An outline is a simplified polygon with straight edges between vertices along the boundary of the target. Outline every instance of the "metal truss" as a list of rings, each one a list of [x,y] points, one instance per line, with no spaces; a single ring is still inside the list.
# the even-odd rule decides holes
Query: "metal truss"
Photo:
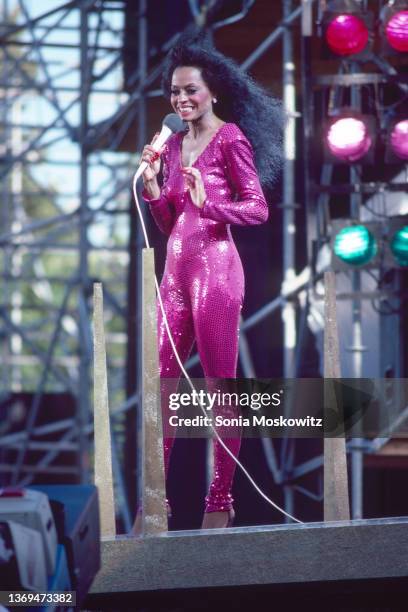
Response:
[[[138,404],[138,394],[124,400],[124,337],[126,309],[124,290],[129,251],[120,233],[128,222],[128,192],[132,158],[117,151],[124,135],[135,118],[143,128],[146,117],[145,100],[162,94],[153,86],[161,72],[160,62],[149,74],[146,69],[145,2],[140,0],[140,27],[139,66],[133,78],[134,86],[128,97],[121,93],[117,75],[121,66],[122,30],[111,25],[113,15],[123,12],[124,2],[79,1],[60,4],[43,14],[33,13],[27,0],[18,0],[19,15],[11,22],[10,2],[3,0],[3,56],[1,85],[2,101],[1,114],[4,156],[0,171],[3,178],[1,244],[3,248],[2,269],[3,296],[0,313],[4,359],[1,370],[4,395],[30,390],[33,394],[25,433],[2,432],[0,447],[5,458],[9,449],[18,449],[18,460],[13,469],[3,460],[3,469],[12,473],[11,481],[26,484],[38,473],[72,473],[72,469],[54,464],[60,452],[69,449],[78,454],[77,474],[82,481],[90,477],[85,466],[89,452],[89,436],[92,432],[91,416],[90,369],[91,356],[90,295],[93,279],[101,280],[104,286],[108,344],[115,357],[108,366],[113,419],[115,479],[120,488],[121,512],[126,529],[131,523],[120,466],[123,443],[123,413]],[[243,322],[240,344],[240,357],[246,376],[255,376],[245,331],[282,306],[308,282],[310,271],[306,270],[285,287],[280,296]],[[36,423],[42,394],[50,391],[67,391],[75,397],[77,409],[73,418],[41,426]],[[285,20],[242,64],[247,70],[285,34],[301,13],[299,5],[291,11],[291,2],[285,1]],[[278,468],[273,445],[265,441],[265,454],[277,482],[282,482],[287,469],[283,463]],[[50,185],[43,181],[43,168],[51,176],[62,167],[72,175],[71,185]],[[46,197],[49,210],[45,216],[27,213],[27,202]],[[96,122],[89,113],[103,97],[110,98],[109,114]],[[41,120],[30,117],[21,109],[26,100],[43,105]],[[42,449],[44,454],[34,467],[23,463],[29,449]],[[38,436],[60,432],[59,442],[38,441]],[[65,143],[70,153],[68,160],[60,155]],[[144,141],[142,128],[138,145],[139,151]],[[105,235],[107,224],[110,229],[107,248]],[[286,199],[293,189],[289,179]],[[112,266],[113,278],[104,273]],[[293,254],[293,243],[285,247]],[[104,151],[97,149],[102,142]]]
[[[146,100],[162,95],[155,85],[163,67],[159,61],[150,72],[147,67],[146,0],[139,0],[138,66],[131,78],[132,90],[124,95],[122,80],[123,25],[125,0],[79,0],[50,3],[50,9],[41,14],[37,3],[26,0],[2,0],[0,87],[0,174],[2,178],[0,253],[0,335],[2,359],[0,370],[2,407],[11,393],[32,392],[25,432],[12,429],[12,414],[6,415],[10,427],[0,427],[0,467],[9,482],[27,484],[38,474],[75,474],[81,482],[89,479],[90,438],[92,434],[91,381],[92,338],[90,305],[93,280],[102,281],[104,289],[115,482],[125,531],[130,528],[131,517],[123,475],[123,451],[126,432],[124,414],[138,405],[140,390],[126,398],[125,370],[126,366],[127,269],[129,265],[130,179],[137,157],[121,150],[122,141],[131,124],[138,121],[138,152],[145,142]],[[242,323],[240,358],[245,376],[256,376],[245,332],[280,308],[284,317],[284,376],[294,377],[298,374],[303,350],[309,304],[307,299],[314,280],[311,266],[295,275],[295,236],[287,233],[288,224],[295,227],[294,176],[294,124],[296,120],[292,27],[302,15],[306,24],[315,1],[282,0],[283,20],[241,65],[249,70],[276,42],[284,38],[283,73],[285,104],[290,120],[285,150],[283,209],[284,258],[281,294]],[[299,481],[321,465],[321,456],[296,466],[295,440],[286,440],[278,453],[272,440],[263,440],[265,457],[274,481],[284,486],[286,511],[294,513],[294,491],[316,500],[322,499],[321,482],[314,491]],[[43,393],[65,392],[75,397],[75,415],[43,425],[37,423]],[[327,194],[321,193],[318,207],[308,206],[308,244],[321,224],[321,211],[327,210]],[[60,453],[70,451],[78,458],[74,469],[58,463]],[[28,450],[43,452],[35,466],[25,464]],[[193,18],[198,21],[205,3],[189,2]],[[332,169],[322,167],[321,186],[330,185]],[[311,72],[305,35],[303,72]],[[254,2],[246,2],[234,20],[244,17]],[[6,460],[11,450],[17,451],[17,459],[12,467]],[[51,442],[45,437],[51,433],[59,438]],[[306,105],[304,121],[309,122],[309,109]],[[193,356],[187,365],[192,366],[198,358]],[[167,50],[175,38],[162,47]],[[138,235],[137,248],[143,243]]]
[[[2,0],[0,36],[2,44],[0,71],[1,205],[1,263],[0,333],[2,360],[0,366],[2,411],[8,425],[1,428],[0,463],[5,482],[29,484],[35,476],[51,474],[70,475],[78,482],[89,481],[92,426],[92,396],[91,373],[92,360],[91,297],[93,280],[102,281],[104,287],[110,387],[114,440],[115,475],[124,523],[131,524],[120,469],[124,432],[124,412],[137,404],[137,396],[126,398],[123,376],[126,362],[126,271],[128,263],[129,179],[136,158],[119,151],[114,141],[107,150],[97,149],[94,130],[116,112],[126,97],[122,92],[122,65],[124,2],[92,0],[56,1],[45,4],[22,0]],[[70,419],[51,419],[49,425],[38,425],[41,401],[47,393],[68,393],[74,398],[75,412]],[[14,405],[7,406],[10,398],[24,392],[31,395],[25,417],[25,432],[13,432]],[[64,465],[58,460],[62,452],[72,453],[74,465]],[[42,451],[40,459],[33,465],[25,459],[30,451]],[[7,460],[14,450],[13,466]]]
[[[2,158],[0,168],[2,179],[1,277],[2,295],[0,307],[1,337],[3,358],[0,371],[3,405],[11,394],[30,391],[32,396],[24,432],[0,431],[1,466],[9,482],[27,484],[38,474],[75,474],[83,482],[89,478],[88,459],[90,454],[91,414],[91,382],[90,369],[92,349],[90,298],[93,279],[101,280],[104,286],[109,364],[109,378],[113,420],[115,472],[125,529],[129,527],[130,516],[121,474],[124,429],[123,413],[138,404],[138,394],[126,399],[124,379],[125,360],[126,272],[129,260],[126,229],[129,225],[128,193],[132,159],[130,155],[118,152],[123,136],[135,118],[143,128],[146,118],[145,100],[162,94],[153,86],[161,72],[160,62],[149,74],[146,68],[146,21],[144,17],[145,1],[140,1],[139,66],[132,79],[134,86],[129,96],[122,93],[120,69],[122,62],[124,2],[92,0],[57,3],[44,13],[28,0],[2,0],[1,117]],[[75,399],[76,415],[41,426],[37,423],[43,393],[68,391]],[[286,30],[284,22],[244,63],[248,69]],[[57,464],[60,453],[69,450],[79,459],[75,468]],[[250,356],[244,333],[244,326],[241,341],[241,358],[248,373]],[[285,301],[284,294],[271,308],[267,306],[252,317],[254,323]],[[43,455],[36,465],[26,464],[27,451],[42,450]],[[253,2],[245,2],[241,13],[233,17],[232,21],[244,17]],[[17,453],[15,465],[9,466],[6,459],[13,448]],[[209,8],[203,3],[192,3],[192,17],[197,18],[193,10]],[[300,13],[298,8],[286,21],[289,26]],[[40,438],[51,433],[60,438],[52,442]],[[138,145],[139,151],[145,139],[141,128]],[[99,116],[104,105],[107,116]]]
[[[304,168],[305,176],[308,243],[312,282],[309,289],[309,296],[316,295],[317,282],[316,269],[325,265],[312,257],[312,244],[321,255],[330,236],[330,224],[333,216],[334,196],[342,192],[348,204],[350,218],[361,220],[396,215],[398,211],[385,206],[386,199],[394,191],[407,191],[399,175],[386,183],[365,178],[361,165],[355,163],[349,167],[349,179],[346,185],[333,184],[335,165],[323,161],[317,176],[313,169],[317,165],[312,162],[313,141],[316,137],[314,114],[316,89],[328,87],[328,106],[326,113],[348,105],[363,112],[362,87],[372,87],[375,110],[379,115],[379,125],[384,129],[386,110],[381,108],[381,102],[377,99],[381,85],[392,82],[396,88],[394,107],[408,102],[408,90],[404,77],[400,78],[396,69],[389,60],[372,52],[368,58],[378,69],[378,73],[370,74],[357,62],[338,62],[338,74],[316,76],[312,66],[311,42],[316,30],[312,24],[321,23],[322,12],[326,7],[326,2],[320,2],[316,14],[313,14],[311,1],[304,0],[302,22],[302,87],[304,130]],[[358,438],[350,441],[347,446],[351,459],[352,518],[363,518],[363,453],[374,453],[384,446],[401,425],[406,417],[404,398],[395,396],[394,401],[397,406],[386,404],[393,412],[394,419],[387,432],[370,441]],[[361,271],[349,271],[348,300],[352,307],[352,317],[350,321],[352,332],[351,346],[346,348],[350,353],[351,373],[345,375],[358,378],[365,377],[381,378],[386,376],[386,370],[372,371],[362,362],[365,349],[363,345],[363,314],[362,298],[369,296],[371,287],[367,288],[367,282]],[[393,375],[397,378],[403,376],[399,343],[389,334],[379,352],[388,350],[387,356],[394,350],[395,370]],[[312,472],[322,465],[323,457],[319,456],[292,467],[291,482]],[[379,3],[368,0],[363,6],[378,11],[386,4],[385,0]],[[398,279],[388,290],[392,290],[398,305]],[[399,337],[400,317],[395,315],[395,332]],[[364,200],[363,194],[370,194],[375,208],[370,208],[370,200]],[[375,200],[377,196],[384,201],[379,207]],[[290,439],[288,447],[294,447],[294,442]],[[349,99],[344,95],[348,89]],[[383,293],[379,284],[378,293]],[[319,121],[324,118],[324,110]]]

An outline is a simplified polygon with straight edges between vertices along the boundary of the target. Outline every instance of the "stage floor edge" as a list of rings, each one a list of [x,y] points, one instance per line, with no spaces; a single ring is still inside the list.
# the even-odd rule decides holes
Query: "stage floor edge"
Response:
[[[254,587],[285,585],[289,586],[334,583],[370,582],[397,580],[406,586],[408,579],[408,517],[399,517],[319,523],[293,524],[233,528],[222,530],[173,531],[155,537],[133,538],[123,536],[102,540],[102,567],[91,588],[87,602],[103,601],[104,596],[111,601],[113,595],[160,593],[190,590]]]

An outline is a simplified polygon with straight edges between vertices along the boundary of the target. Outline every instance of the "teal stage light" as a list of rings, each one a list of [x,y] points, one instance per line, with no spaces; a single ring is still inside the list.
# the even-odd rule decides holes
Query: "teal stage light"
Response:
[[[399,229],[391,236],[390,249],[397,263],[402,267],[408,267],[408,224]]]
[[[351,225],[340,230],[335,236],[333,250],[335,255],[342,261],[352,266],[360,266],[365,265],[375,258],[378,250],[377,242],[374,236],[366,226],[362,225]]]
[[[331,223],[331,263],[333,271],[348,271],[375,268],[384,270],[408,268],[408,215],[390,217],[381,221],[372,221],[362,222],[351,219],[333,219]]]

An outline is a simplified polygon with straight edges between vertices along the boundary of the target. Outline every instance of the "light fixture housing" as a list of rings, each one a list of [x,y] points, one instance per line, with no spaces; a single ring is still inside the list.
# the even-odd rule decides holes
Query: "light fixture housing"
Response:
[[[408,53],[408,0],[394,0],[387,3],[381,13],[381,26],[380,31],[383,42],[383,52],[388,55],[403,55]]]
[[[324,150],[326,161],[336,164],[370,164],[374,163],[374,154],[377,134],[376,133],[376,121],[374,117],[370,115],[365,115],[351,109],[341,109],[337,114],[324,122],[323,127],[323,132]]]
[[[389,124],[386,133],[386,147],[385,162],[393,164],[404,164],[408,163],[408,111],[405,116],[394,118]]]
[[[323,14],[322,18],[323,38],[325,46],[326,56],[354,60],[362,60],[369,59],[370,52],[372,48],[373,40],[373,29],[374,19],[372,13],[363,11],[360,4],[355,0],[330,0],[327,6],[327,10]]]
[[[346,271],[379,268],[383,270],[398,269],[408,269],[408,214],[386,218],[381,221],[361,221],[350,219],[334,219],[331,223],[331,266],[334,271]]]
[[[380,250],[382,232],[380,223],[376,222],[362,222],[350,219],[338,219],[332,221],[331,243],[332,261],[332,266],[333,270],[348,270],[377,267],[379,263],[378,257]]]
[[[388,240],[387,242],[391,259],[387,258],[387,263],[390,267],[403,268],[408,268],[408,215],[405,216],[393,217],[389,219],[388,234]]]

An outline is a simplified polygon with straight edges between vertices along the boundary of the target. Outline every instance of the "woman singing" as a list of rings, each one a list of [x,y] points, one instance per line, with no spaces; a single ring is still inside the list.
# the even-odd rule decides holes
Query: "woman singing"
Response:
[[[195,339],[205,377],[209,379],[236,378],[239,320],[244,294],[244,277],[242,265],[230,231],[230,225],[253,225],[263,223],[268,219],[268,207],[261,184],[268,191],[279,173],[281,158],[282,113],[279,103],[251,80],[235,63],[218,52],[202,37],[180,43],[169,53],[163,76],[163,88],[174,110],[189,127],[185,132],[173,135],[166,144],[160,158],[151,145],[144,146],[142,160],[149,164],[143,175],[144,187],[143,195],[160,230],[169,236],[165,269],[160,288],[166,314],[176,347],[182,361],[186,361]],[[231,492],[235,463],[218,441],[214,439],[214,475],[205,503],[203,528],[225,527],[232,523],[234,513]],[[177,381],[180,371],[159,310],[159,353],[161,378]],[[173,437],[164,437],[165,470],[167,474]],[[236,457],[239,451],[240,437],[223,440]],[[160,187],[157,178],[162,163],[163,183]]]

